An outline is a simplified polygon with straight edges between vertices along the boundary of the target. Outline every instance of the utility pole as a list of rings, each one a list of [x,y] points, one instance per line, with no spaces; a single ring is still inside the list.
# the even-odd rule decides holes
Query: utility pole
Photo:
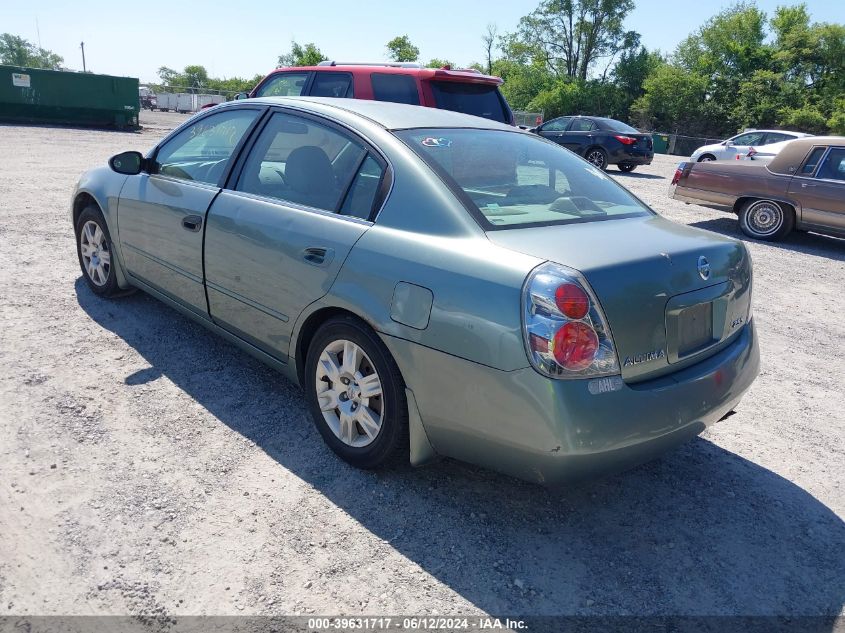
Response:
[[[83,72],[87,72],[85,57],[84,45],[84,41],[80,43],[80,46],[82,53],[83,68]]]

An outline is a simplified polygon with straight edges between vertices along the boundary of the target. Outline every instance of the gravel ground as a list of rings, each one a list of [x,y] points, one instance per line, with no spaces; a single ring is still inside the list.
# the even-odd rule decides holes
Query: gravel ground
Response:
[[[78,174],[123,149],[146,150],[183,116],[145,113],[143,132],[129,133],[31,126],[0,126],[0,257],[9,264],[0,273],[0,614],[612,614],[684,614],[799,615],[843,613],[845,602],[845,319],[845,240],[799,233],[780,245],[748,242],[756,267],[754,307],[763,355],[763,373],[731,419],[662,459],[630,472],[555,493],[457,462],[378,473],[356,471],[336,459],[318,437],[300,391],[251,358],[143,293],[110,302],[96,298],[81,280],[68,215],[69,194]],[[628,188],[673,220],[740,238],[732,216],[665,197],[676,158],[658,156],[653,165],[626,175],[610,170]]]

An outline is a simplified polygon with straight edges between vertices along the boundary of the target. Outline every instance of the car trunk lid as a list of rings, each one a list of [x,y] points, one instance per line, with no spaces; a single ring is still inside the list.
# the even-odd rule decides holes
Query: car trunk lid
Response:
[[[703,359],[725,345],[741,328],[748,316],[751,282],[751,265],[744,246],[738,241],[695,228],[676,224],[657,216],[558,226],[489,231],[488,239],[501,246],[562,264],[580,270],[594,290],[609,323],[619,359],[623,380],[634,382],[666,374]]]

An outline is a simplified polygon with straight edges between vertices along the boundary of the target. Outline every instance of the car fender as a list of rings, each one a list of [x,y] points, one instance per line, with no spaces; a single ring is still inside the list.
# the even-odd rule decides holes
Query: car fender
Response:
[[[83,199],[88,198],[93,199],[100,209],[105,220],[112,242],[112,251],[115,256],[113,262],[119,287],[125,289],[131,286],[127,279],[124,266],[119,232],[118,209],[120,193],[129,176],[118,174],[105,166],[92,169],[84,172],[77,183],[72,196],[70,207],[70,220],[75,226],[75,219],[84,206]]]

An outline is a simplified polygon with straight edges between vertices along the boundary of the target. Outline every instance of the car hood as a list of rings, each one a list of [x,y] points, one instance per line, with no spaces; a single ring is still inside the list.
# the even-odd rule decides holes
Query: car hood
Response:
[[[487,237],[499,246],[571,267],[581,272],[595,292],[609,322],[625,380],[636,381],[666,373],[692,362],[692,355],[674,359],[672,352],[679,344],[666,329],[674,307],[697,303],[697,297],[704,297],[701,301],[714,301],[714,335],[720,344],[740,331],[738,325],[747,319],[750,300],[751,264],[744,245],[739,241],[707,231],[677,224],[658,216],[558,226],[490,231]],[[699,272],[699,260],[704,256],[710,265],[710,276],[704,280]],[[656,357],[640,363],[638,358],[656,351]],[[719,323],[736,323],[729,328],[719,330]]]

